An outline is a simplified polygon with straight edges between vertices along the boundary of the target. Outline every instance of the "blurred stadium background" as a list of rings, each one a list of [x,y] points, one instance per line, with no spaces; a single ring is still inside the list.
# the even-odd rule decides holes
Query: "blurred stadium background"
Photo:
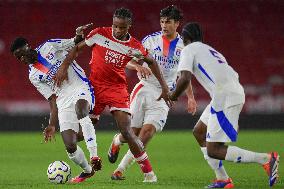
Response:
[[[49,105],[30,83],[28,79],[28,68],[16,61],[9,52],[10,43],[16,36],[25,36],[34,47],[44,41],[51,38],[66,38],[73,37],[75,28],[80,25],[93,22],[95,27],[104,26],[111,26],[113,11],[117,8],[123,6],[132,10],[134,14],[134,22],[131,30],[131,34],[141,40],[146,35],[160,30],[159,19],[159,10],[173,3],[184,11],[184,19],[182,25],[189,21],[196,21],[202,24],[204,31],[205,41],[223,53],[229,63],[239,74],[241,84],[245,87],[246,101],[240,120],[240,128],[256,128],[271,129],[284,128],[284,55],[283,51],[284,37],[284,1],[280,0],[183,0],[177,1],[155,0],[148,1],[144,0],[92,0],[0,0],[0,117],[0,131],[22,131],[41,130],[42,123],[46,124],[48,121]],[[171,112],[165,129],[177,129],[192,128],[199,116],[190,116],[185,112],[186,97],[179,101]],[[200,114],[209,101],[209,97],[204,89],[194,81],[194,91],[198,106],[198,114]],[[114,123],[110,115],[106,113],[103,117],[98,127],[100,129],[114,129]],[[89,73],[88,63],[90,58],[90,52],[83,52],[78,59],[79,64]],[[130,91],[138,80],[135,72],[127,71]]]

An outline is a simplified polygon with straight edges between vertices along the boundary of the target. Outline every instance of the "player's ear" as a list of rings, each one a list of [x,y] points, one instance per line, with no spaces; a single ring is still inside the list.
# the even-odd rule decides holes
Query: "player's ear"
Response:
[[[176,26],[178,27],[180,25],[180,21],[175,21]]]

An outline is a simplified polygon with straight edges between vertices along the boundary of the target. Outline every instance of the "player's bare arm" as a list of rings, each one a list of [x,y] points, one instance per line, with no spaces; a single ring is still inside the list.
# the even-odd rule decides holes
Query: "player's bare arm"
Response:
[[[49,125],[45,128],[43,132],[44,136],[44,141],[47,142],[53,140],[51,139],[55,139],[56,126],[58,122],[58,109],[56,103],[56,95],[54,94],[50,96],[48,100],[49,101],[50,109],[50,114]]]
[[[185,90],[188,86],[191,80],[191,76],[192,74],[188,71],[181,71],[181,76],[178,80],[177,82],[177,86],[175,90],[176,91],[174,91],[169,94],[169,98],[173,101],[177,101],[177,99]]]
[[[130,60],[126,66],[126,68],[131,70],[135,70],[139,73],[137,74],[140,74],[142,78],[148,78],[152,73],[150,69],[142,66],[136,61],[135,60],[131,60],[131,62]]]
[[[58,71],[54,78],[55,82],[55,84],[59,87],[61,86],[64,80],[68,80],[68,77],[67,70],[70,65],[73,61],[78,55],[78,54],[86,45],[85,41],[81,41],[73,48],[71,50],[66,56],[66,58],[58,70]],[[84,31],[92,26],[94,24],[91,24],[93,23],[78,27],[76,30],[76,36],[74,40],[75,44],[80,40],[83,38]]]
[[[173,103],[169,98],[168,93],[169,93],[169,89],[162,74],[158,65],[156,61],[152,58],[148,56],[146,57],[144,57],[143,61],[147,63],[152,72],[159,82],[162,88],[162,92],[160,96],[157,100],[159,100],[163,98],[169,107],[170,107],[174,104]]]
[[[85,41],[83,41],[79,43],[74,47],[71,50],[66,56],[66,57],[62,64],[58,70],[54,78],[55,84],[59,87],[61,86],[64,80],[67,80],[68,82],[68,76],[67,72],[68,68],[73,61],[77,56],[80,50],[81,51],[86,45]]]
[[[194,97],[192,86],[191,81],[190,81],[188,86],[185,91],[188,99],[187,110],[189,114],[190,112],[193,116],[196,112],[197,106],[197,104]]]

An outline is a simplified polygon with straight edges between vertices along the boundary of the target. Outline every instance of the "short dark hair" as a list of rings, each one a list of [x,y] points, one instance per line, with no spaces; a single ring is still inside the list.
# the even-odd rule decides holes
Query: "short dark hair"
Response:
[[[21,37],[17,37],[12,43],[10,46],[10,52],[12,53],[16,50],[26,45],[27,43],[28,45],[28,42],[25,38]]]
[[[163,17],[167,17],[169,19],[174,19],[175,21],[179,21],[183,18],[183,14],[181,10],[176,7],[175,5],[170,5],[172,6],[169,6],[165,8],[160,11],[160,18]]]
[[[132,15],[133,15],[131,11],[129,9],[122,7],[117,9],[116,9],[113,15],[113,17],[121,18],[124,19],[128,19],[131,24],[132,22]]]
[[[190,22],[192,23],[187,23],[183,28],[181,34],[183,37],[188,38],[193,42],[199,41],[203,42],[203,33],[200,25],[198,24],[200,23],[194,22]]]

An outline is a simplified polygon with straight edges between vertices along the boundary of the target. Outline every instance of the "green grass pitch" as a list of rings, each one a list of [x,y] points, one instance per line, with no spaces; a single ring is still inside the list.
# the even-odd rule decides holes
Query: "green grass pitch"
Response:
[[[12,188],[16,189],[37,188],[43,189],[48,188],[102,189],[107,189],[111,188],[120,189],[126,189],[131,188],[136,189],[162,189],[173,188],[177,189],[184,188],[204,188],[214,177],[213,173],[205,161],[199,148],[192,135],[190,130],[174,132],[166,131],[155,136],[149,145],[147,151],[155,171],[158,177],[158,183],[152,184],[146,184],[142,183],[143,177],[138,166],[135,164],[126,172],[126,181],[112,181],[109,176],[116,167],[118,162],[115,164],[110,164],[107,159],[107,150],[115,132],[105,132],[97,131],[97,138],[99,154],[103,160],[103,170],[99,172],[92,178],[83,183],[75,185],[68,184],[62,185],[56,185],[51,183],[47,180],[46,171],[48,165],[55,160],[64,160],[71,166],[72,172],[72,176],[76,176],[81,171],[68,158],[65,152],[63,144],[60,135],[56,136],[56,142],[45,144],[41,144],[42,137],[40,133],[0,133],[0,189]],[[284,159],[284,130],[278,130],[276,131],[240,131],[237,146],[244,148],[261,152],[268,152],[276,149]],[[262,167],[256,164],[239,164],[224,162],[227,172],[233,179],[235,184],[235,188],[250,188],[259,189],[270,188],[268,185],[268,179]],[[278,182],[273,188],[284,189],[284,179],[281,178],[284,174],[284,165],[281,165],[281,157],[280,159],[280,178]],[[127,145],[123,145],[119,160],[127,149]],[[82,141],[81,145],[86,153],[85,145]]]

